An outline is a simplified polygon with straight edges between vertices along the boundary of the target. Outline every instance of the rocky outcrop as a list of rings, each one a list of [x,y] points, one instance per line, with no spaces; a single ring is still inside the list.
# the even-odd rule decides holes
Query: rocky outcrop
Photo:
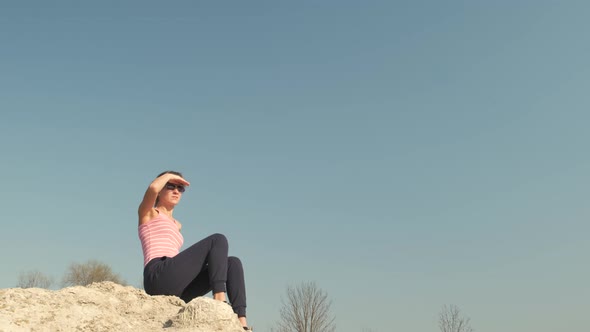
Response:
[[[0,332],[42,331],[150,331],[243,332],[241,325],[229,305],[209,298],[199,297],[186,304],[179,298],[172,296],[149,296],[144,291],[129,286],[125,287],[111,282],[102,282],[83,287],[82,286],[70,287],[55,291],[36,288],[13,288],[0,290]]]

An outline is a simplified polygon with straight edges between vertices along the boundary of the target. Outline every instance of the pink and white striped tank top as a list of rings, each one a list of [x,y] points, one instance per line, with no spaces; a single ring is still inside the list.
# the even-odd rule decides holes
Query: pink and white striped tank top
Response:
[[[144,257],[144,268],[151,259],[165,256],[170,257],[176,256],[179,252],[184,240],[175,221],[162,213],[159,213],[156,217],[138,227],[138,231]]]

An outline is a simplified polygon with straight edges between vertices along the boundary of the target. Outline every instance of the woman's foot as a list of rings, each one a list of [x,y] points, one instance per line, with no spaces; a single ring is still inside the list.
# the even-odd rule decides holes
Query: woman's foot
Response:
[[[251,331],[253,330],[252,327],[249,327],[246,320],[246,317],[238,317],[238,318],[244,329],[244,330]]]

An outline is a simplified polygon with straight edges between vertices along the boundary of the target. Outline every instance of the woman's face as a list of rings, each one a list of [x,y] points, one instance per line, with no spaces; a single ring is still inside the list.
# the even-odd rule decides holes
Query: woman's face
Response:
[[[159,202],[164,203],[175,205],[181,200],[182,194],[185,190],[184,186],[172,183],[167,183],[159,194]]]

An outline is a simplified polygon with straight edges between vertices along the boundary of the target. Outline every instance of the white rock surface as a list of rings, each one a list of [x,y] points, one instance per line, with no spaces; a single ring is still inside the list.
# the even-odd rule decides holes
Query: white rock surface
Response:
[[[0,332],[40,331],[87,331],[91,332],[106,331],[148,331],[243,332],[241,325],[229,305],[209,298],[199,297],[186,304],[179,298],[172,296],[150,296],[143,291],[130,286],[125,287],[111,282],[102,282],[83,287],[79,286],[65,288],[57,291],[35,288],[13,288],[0,290]]]

